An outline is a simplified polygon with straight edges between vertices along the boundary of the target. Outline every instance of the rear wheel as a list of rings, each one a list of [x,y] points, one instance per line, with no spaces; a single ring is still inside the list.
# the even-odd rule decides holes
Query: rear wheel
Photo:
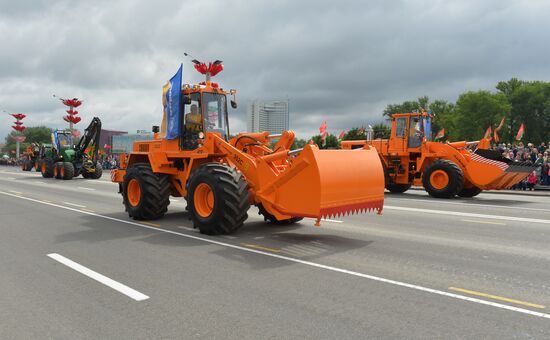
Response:
[[[458,196],[463,197],[472,197],[476,196],[483,191],[479,188],[475,186],[472,186],[468,188],[463,188],[458,194]]]
[[[34,164],[35,171],[38,172],[40,171],[40,167],[41,163],[39,160],[36,160]]]
[[[136,220],[149,220],[161,218],[166,212],[170,202],[169,199],[171,188],[169,177],[162,174],[155,174],[152,170],[149,164],[139,163],[132,166],[127,170],[122,187],[123,203],[130,217]]]
[[[302,218],[304,217],[292,217],[288,219],[280,220],[279,220],[273,215],[268,212],[263,206],[263,205],[259,204],[258,207],[259,211],[258,214],[263,216],[264,217],[264,221],[269,222],[275,225],[288,225],[296,223],[304,219]]]
[[[25,171],[30,171],[32,168],[32,162],[29,160],[27,159],[23,161],[22,166],[22,170]]]
[[[192,175],[188,182],[188,195],[187,199],[189,212],[195,228],[199,228],[201,233],[211,235],[232,233],[241,227],[248,216],[247,212],[250,206],[249,198],[248,185],[241,173],[237,172],[234,168],[217,163],[208,163],[199,167]]]
[[[427,166],[422,176],[422,180],[424,188],[429,194],[431,196],[438,198],[451,198],[458,194],[462,189],[464,185],[464,176],[462,170],[454,163],[448,160],[439,159],[434,161]]]
[[[53,162],[51,159],[46,158],[41,161],[41,173],[44,178],[49,178],[53,177],[53,171],[54,167]]]
[[[63,162],[62,165],[61,170],[60,168],[61,173],[60,175],[63,180],[70,180],[74,177],[75,169],[73,164],[69,162]]]
[[[410,190],[411,184],[387,184],[386,187],[386,189],[392,193],[405,193],[409,188]]]
[[[63,162],[57,162],[54,164],[53,173],[53,177],[55,177],[57,179],[62,179],[64,174]]]

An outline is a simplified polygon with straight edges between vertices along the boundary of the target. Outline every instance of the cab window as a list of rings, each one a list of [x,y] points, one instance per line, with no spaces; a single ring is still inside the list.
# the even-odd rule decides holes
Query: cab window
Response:
[[[395,136],[398,137],[405,137],[406,123],[406,118],[397,118],[396,121],[396,127]]]

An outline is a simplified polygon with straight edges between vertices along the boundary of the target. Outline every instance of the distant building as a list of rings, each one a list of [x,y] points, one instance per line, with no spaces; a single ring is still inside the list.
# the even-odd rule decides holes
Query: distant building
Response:
[[[112,148],[113,136],[124,135],[129,133],[125,131],[106,130],[102,128],[100,136],[99,145],[100,149],[101,149],[109,153],[110,148],[105,148],[105,145],[111,146]]]
[[[268,131],[272,134],[277,134],[289,129],[289,100],[273,100],[269,101],[263,100],[255,100],[248,105],[247,112],[247,132],[259,132]]]
[[[113,154],[128,153],[133,150],[133,145],[134,141],[149,140],[153,139],[153,134],[148,132],[144,132],[146,133],[132,134],[116,135],[112,137],[112,149],[111,151]]]

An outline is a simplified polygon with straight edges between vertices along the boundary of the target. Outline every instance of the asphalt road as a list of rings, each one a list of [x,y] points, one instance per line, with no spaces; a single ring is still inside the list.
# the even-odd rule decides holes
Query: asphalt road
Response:
[[[550,195],[535,193],[518,194],[484,193],[473,199],[438,200],[429,198],[424,191],[413,190],[401,195],[387,195],[383,215],[353,215],[326,221],[317,229],[309,218],[293,226],[279,227],[265,224],[252,208],[245,226],[233,236],[206,237],[192,229],[183,200],[174,199],[165,218],[149,223],[134,221],[127,217],[116,185],[109,182],[107,175],[99,181],[79,179],[61,181],[7,167],[0,168],[0,339],[37,338],[74,339],[228,338],[233,339],[282,338],[286,339],[431,338],[550,339]]]

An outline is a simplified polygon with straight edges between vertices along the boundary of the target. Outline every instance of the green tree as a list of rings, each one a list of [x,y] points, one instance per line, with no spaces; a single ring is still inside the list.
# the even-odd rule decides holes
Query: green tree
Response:
[[[39,126],[35,127],[27,127],[22,133],[26,138],[25,142],[21,144],[21,151],[32,143],[38,143],[36,144],[45,143],[51,143],[51,135],[52,131],[50,128],[43,126]],[[12,131],[6,138],[6,142],[5,149],[9,152],[16,149],[16,142],[12,137],[16,135],[16,131]]]
[[[413,112],[419,110],[428,110],[429,102],[429,98],[426,96],[417,98],[419,99],[411,101],[406,101],[402,103],[398,104],[390,104],[385,108],[382,115],[388,119],[391,119],[391,115],[395,113],[406,113]]]
[[[355,127],[346,132],[342,139],[343,140],[362,140],[366,139],[366,133],[365,135],[366,128],[362,127]]]
[[[305,139],[295,139],[291,147],[291,150],[302,148],[304,147],[307,142]]]
[[[507,128],[504,135],[508,141],[513,141],[518,130],[521,124],[525,123],[525,140],[533,143],[548,142],[550,139],[550,82],[523,82],[521,86],[517,88],[511,93],[509,98],[512,108],[509,116],[507,120]]]
[[[448,136],[449,140],[477,140],[483,137],[486,129],[490,126],[494,128],[498,125],[501,119],[506,113],[510,111],[511,107],[505,95],[501,93],[493,93],[483,90],[481,91],[471,91],[461,94],[458,99],[454,110],[453,127]]]
[[[312,137],[313,142],[321,149],[334,149],[339,148],[339,142],[337,136],[336,136],[332,134],[328,134],[326,137],[326,142],[324,146],[323,144],[323,140],[321,136],[322,135],[316,135]]]
[[[389,139],[391,134],[391,127],[383,123],[379,123],[372,126],[373,132],[373,139]]]

